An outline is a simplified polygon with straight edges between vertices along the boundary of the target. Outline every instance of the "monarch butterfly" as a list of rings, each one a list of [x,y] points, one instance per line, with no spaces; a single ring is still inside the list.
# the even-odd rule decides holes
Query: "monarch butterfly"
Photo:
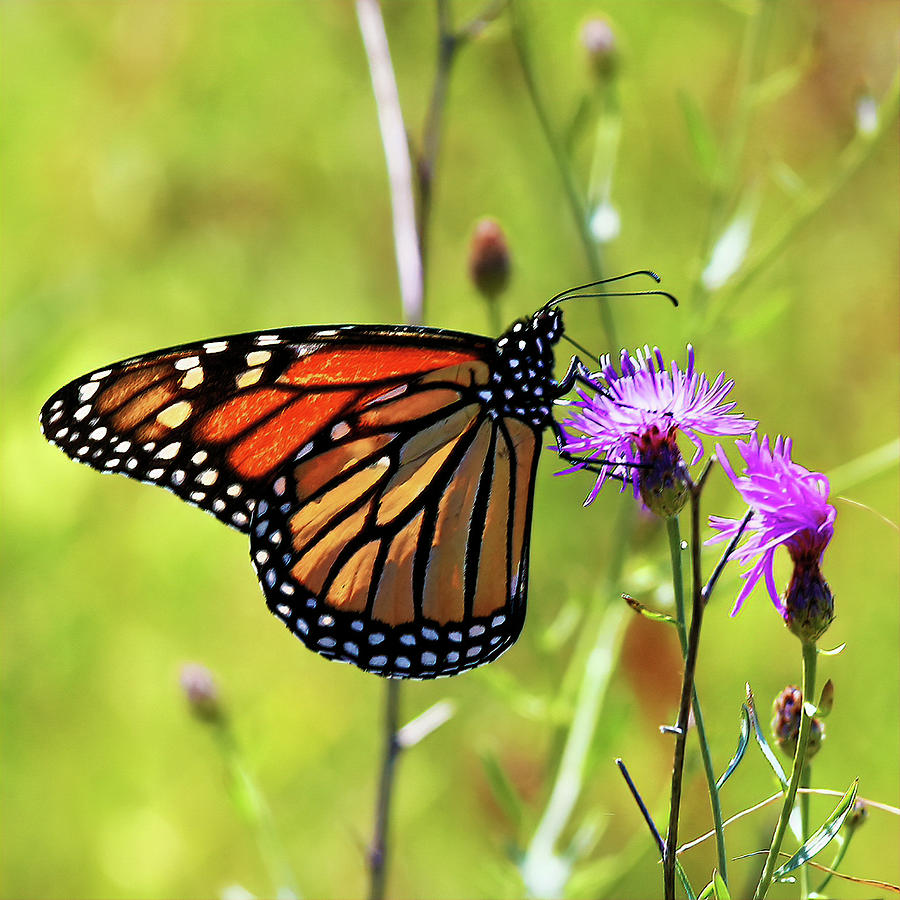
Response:
[[[425,327],[379,326],[296,327],[203,340],[124,360],[77,378],[48,399],[40,414],[43,435],[73,459],[106,473],[114,472],[164,487],[250,537],[250,555],[270,610],[313,651],[386,677],[427,678],[452,675],[494,660],[516,641],[524,623],[533,493],[540,440],[548,426],[561,441],[550,407],[585,374],[576,356],[561,381],[554,378],[554,347],[564,332],[559,303],[594,285],[584,285],[556,296],[530,317],[518,320],[498,339]]]

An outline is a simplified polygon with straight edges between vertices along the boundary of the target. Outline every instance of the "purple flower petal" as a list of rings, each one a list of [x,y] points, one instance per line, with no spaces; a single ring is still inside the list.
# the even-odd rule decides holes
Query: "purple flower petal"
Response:
[[[622,349],[617,370],[609,355],[600,358],[600,370],[593,376],[598,382],[597,394],[590,394],[580,387],[575,391],[578,399],[568,402],[573,414],[563,423],[565,438],[564,449],[571,454],[606,461],[586,502],[591,502],[607,479],[614,478],[632,485],[636,497],[639,491],[638,446],[644,436],[657,433],[674,436],[677,431],[684,433],[695,449],[691,464],[695,464],[706,454],[701,435],[719,436],[744,435],[754,430],[757,423],[731,411],[736,404],[726,399],[734,384],[721,372],[711,386],[705,375],[696,372],[693,346],[687,345],[687,368],[682,372],[673,360],[669,369],[659,349],[646,346],[631,355]]]
[[[733,616],[761,576],[765,577],[766,586],[773,604],[783,616],[787,610],[776,585],[773,568],[775,551],[780,546],[786,547],[794,560],[813,558],[818,565],[832,536],[836,510],[828,503],[829,481],[823,474],[810,471],[791,460],[792,441],[788,438],[777,437],[772,447],[768,435],[761,440],[754,433],[748,441],[737,441],[736,446],[745,464],[742,474],[736,474],[720,444],[716,446],[716,455],[725,472],[752,511],[745,533],[746,541],[734,551],[733,557],[741,563],[755,563],[743,576],[746,581],[732,611]],[[731,541],[738,530],[741,521],[718,516],[709,516],[709,524],[717,533],[705,543],[712,544]]]

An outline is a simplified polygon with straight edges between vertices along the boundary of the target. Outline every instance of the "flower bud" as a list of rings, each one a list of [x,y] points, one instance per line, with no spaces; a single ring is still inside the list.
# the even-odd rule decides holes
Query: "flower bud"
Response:
[[[676,516],[686,504],[690,494],[688,472],[673,432],[663,432],[655,424],[636,439],[639,463],[643,466],[638,471],[638,484],[641,497],[645,505],[660,518],[670,518]]]
[[[594,74],[599,78],[603,79],[611,77],[616,71],[618,60],[618,53],[616,45],[615,35],[608,21],[599,17],[593,17],[583,24],[580,35],[582,44],[585,49],[589,64]]]
[[[208,668],[198,663],[186,663],[182,668],[179,680],[192,712],[201,719],[208,721],[216,721],[222,719],[223,711],[221,705],[219,691],[212,674]]]
[[[854,830],[864,823],[868,817],[868,809],[865,800],[857,799],[854,805],[844,821],[844,825],[849,829]]]
[[[802,693],[797,686],[787,686],[774,701],[774,715],[771,725],[772,731],[781,750],[789,757],[793,757],[796,751],[799,733],[803,703]],[[816,717],[812,717],[810,734],[806,750],[806,761],[810,760],[816,755],[825,737],[824,724]]]
[[[505,235],[499,224],[494,219],[484,218],[477,223],[470,242],[469,263],[469,273],[474,284],[486,299],[493,300],[507,287],[511,267],[509,250]]]
[[[834,618],[834,597],[820,570],[819,559],[815,554],[792,554],[794,561],[794,570],[784,598],[785,607],[784,618],[789,629],[804,643],[814,643],[827,630]]]

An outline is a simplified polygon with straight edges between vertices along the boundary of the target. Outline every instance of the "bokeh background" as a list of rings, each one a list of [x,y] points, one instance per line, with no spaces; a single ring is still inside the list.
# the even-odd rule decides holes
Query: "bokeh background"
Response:
[[[284,324],[400,321],[387,180],[369,76],[353,5],[348,2],[6,2],[0,7],[5,71],[0,86],[0,188],[3,197],[2,690],[0,893],[3,897],[134,898],[275,894],[264,856],[229,788],[226,763],[209,727],[191,717],[177,680],[184,661],[203,662],[216,676],[244,766],[265,798],[300,893],[333,898],[363,895],[381,743],[382,681],[309,654],[266,610],[241,537],[163,492],[77,467],[40,438],[36,414],[53,389],[95,366],[160,346]],[[861,796],[898,804],[897,304],[898,164],[894,106],[900,8],[892,1],[573,2],[521,4],[536,81],[557,135],[569,135],[572,173],[588,209],[608,198],[596,249],[606,274],[652,266],[683,302],[677,313],[660,300],[611,302],[620,345],[656,344],[682,362],[688,340],[707,373],[729,372],[738,404],[768,432],[793,434],[798,461],[834,476],[839,522],[824,568],[837,597],[838,617],[823,644],[847,648],[819,666],[836,684],[836,702],[813,774],[817,786],[843,790],[859,775]],[[557,478],[550,454],[542,463],[535,505],[528,626],[519,642],[499,663],[452,680],[404,686],[404,720],[445,698],[456,704],[454,718],[400,760],[389,890],[396,897],[508,897],[525,893],[514,859],[534,834],[559,762],[586,648],[603,608],[618,601],[605,580],[624,503],[614,491],[583,510],[589,476]],[[591,270],[502,13],[459,56],[450,81],[434,194],[425,319],[431,324],[487,334],[495,316],[467,278],[468,238],[478,217],[495,215],[509,237],[514,278],[497,311],[504,321],[532,311],[554,292],[589,279]],[[650,897],[661,892],[653,848],[611,760],[622,755],[661,822],[672,748],[657,726],[673,719],[680,675],[677,641],[668,628],[621,616],[627,634],[611,641],[613,673],[584,771],[583,788],[560,849],[577,854],[563,891],[570,896]],[[734,748],[745,681],[751,681],[766,720],[774,694],[799,679],[799,647],[760,590],[735,620],[726,614],[739,582],[730,571],[707,614],[698,677],[717,768],[723,769]],[[437,52],[434,4],[390,1],[383,6],[406,122],[415,147],[429,99]],[[663,610],[670,601],[664,528],[641,520],[618,587]],[[843,863],[851,874],[899,882],[897,818],[874,810]],[[762,756],[752,751],[722,794],[727,816],[775,791]],[[593,14],[609,22],[616,48],[610,71],[600,77],[588,66],[579,30]],[[682,835],[702,834],[710,821],[701,770],[690,754]],[[766,846],[776,813],[770,806],[730,831],[734,855]],[[568,332],[597,353],[609,350],[595,306],[567,308]],[[716,472],[705,498],[706,510],[740,516],[740,502]],[[698,890],[715,864],[711,841],[684,858]],[[758,859],[731,864],[737,894],[753,881]],[[872,888],[833,882],[834,897],[870,897]],[[706,264],[730,222],[731,244],[719,244],[717,288]],[[452,12],[461,23],[482,6],[458,0]],[[823,818],[833,802],[815,799],[812,818]]]

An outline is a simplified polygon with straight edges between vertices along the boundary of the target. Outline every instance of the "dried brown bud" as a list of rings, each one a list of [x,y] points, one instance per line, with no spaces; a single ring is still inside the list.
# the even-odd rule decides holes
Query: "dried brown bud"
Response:
[[[495,299],[507,286],[509,279],[511,266],[509,249],[504,232],[495,220],[485,217],[477,223],[470,242],[469,263],[469,274],[477,289],[489,300]]]
[[[599,17],[595,17],[586,21],[581,28],[581,41],[586,51],[589,63],[594,74],[601,78],[609,78],[614,74],[617,66],[618,58],[615,35],[608,21]]]
[[[774,715],[771,725],[773,733],[780,748],[788,757],[793,757],[796,751],[802,713],[803,699],[801,690],[795,686],[788,686],[774,700]],[[824,725],[819,718],[812,716],[810,734],[806,751],[806,761],[812,759],[820,748],[825,736]]]

